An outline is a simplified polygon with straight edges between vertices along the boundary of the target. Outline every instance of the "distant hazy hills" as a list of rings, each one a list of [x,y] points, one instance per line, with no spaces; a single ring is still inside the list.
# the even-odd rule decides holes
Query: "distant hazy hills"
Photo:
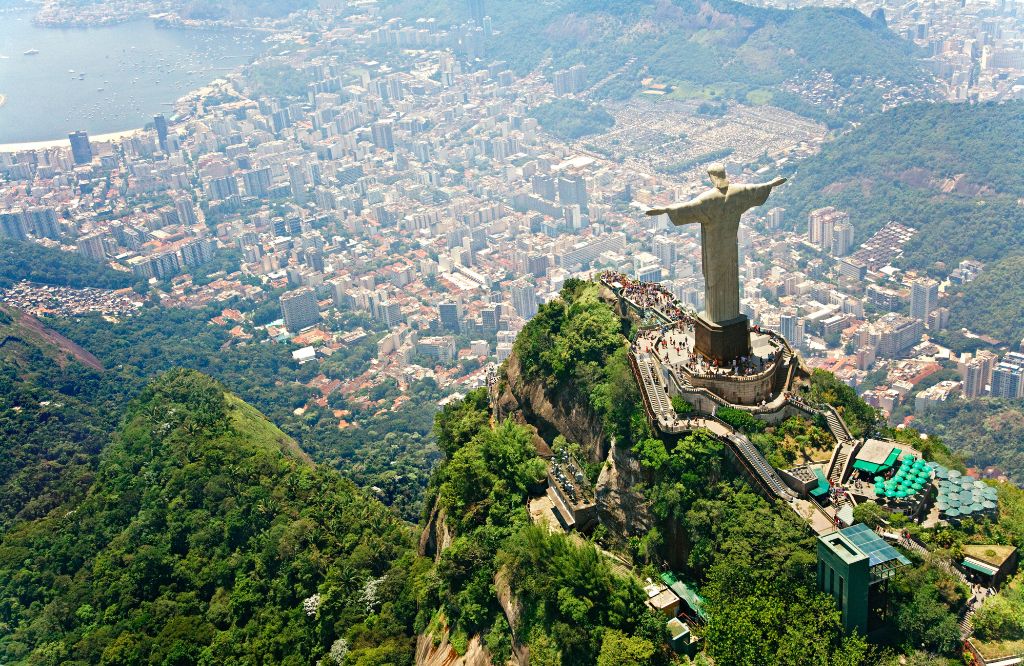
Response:
[[[549,56],[555,69],[585,63],[588,82],[596,97],[626,97],[639,91],[639,81],[646,75],[688,91],[682,95],[709,94],[704,88],[713,84],[721,97],[761,103],[766,101],[814,116],[817,110],[777,85],[795,76],[807,77],[822,71],[830,73],[839,89],[849,91],[856,76],[883,77],[901,84],[919,84],[927,79],[914,60],[913,46],[853,9],[808,9],[789,11],[755,8],[725,0],[698,2],[694,0],[555,0],[543,3],[524,0],[488,1],[485,8],[498,35],[488,41],[486,61],[506,60],[519,73],[528,72]],[[465,2],[434,0],[392,0],[384,11],[400,17],[432,16],[446,24],[468,18]],[[854,92],[842,115],[856,115],[855,109],[863,104],[877,109],[876,89]]]

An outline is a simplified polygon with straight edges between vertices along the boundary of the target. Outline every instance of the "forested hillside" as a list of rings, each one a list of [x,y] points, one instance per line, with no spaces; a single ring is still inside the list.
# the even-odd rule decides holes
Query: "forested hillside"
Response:
[[[13,309],[0,307],[0,460],[0,535],[16,520],[29,520],[42,517],[57,507],[81,498],[91,482],[98,455],[116,421],[118,412],[106,409],[101,396],[104,392],[101,374],[94,369],[74,361],[35,328],[24,325],[24,314]]]
[[[409,403],[399,412],[354,413],[351,418],[363,421],[366,427],[338,430],[332,407],[345,406],[336,394],[328,407],[311,406],[300,417],[294,410],[307,404],[315,393],[302,384],[320,372],[333,379],[347,379],[362,373],[376,349],[371,339],[367,347],[346,350],[319,364],[298,365],[291,357],[292,346],[281,344],[240,344],[222,327],[209,324],[209,320],[221,312],[219,308],[195,309],[148,307],[114,325],[99,315],[50,321],[55,328],[96,355],[108,369],[108,388],[121,399],[133,397],[149,380],[174,367],[193,368],[212,376],[255,407],[297,440],[317,461],[332,464],[363,487],[379,487],[382,501],[395,506],[405,518],[415,522],[421,511],[421,495],[438,454],[429,436],[440,392],[431,378],[413,385]],[[253,304],[228,302],[220,306],[251,308]],[[273,312],[279,312],[276,302],[269,302]]]
[[[970,465],[980,467],[997,466],[1019,484],[1024,480],[1024,402],[988,398],[966,401],[956,400],[934,406],[915,416],[915,425],[920,431],[943,437]]]
[[[126,410],[121,426],[103,451],[87,496],[43,517],[13,522],[2,535],[0,565],[0,658],[6,663],[61,664],[200,664],[255,663],[310,664],[330,654],[371,663],[411,663],[414,602],[404,594],[413,570],[412,530],[386,509],[333,472],[311,466],[291,439],[211,379],[194,371],[175,370],[149,385]]]
[[[1024,121],[1024,101],[970,106],[946,103],[905,105],[869,119],[864,124],[824,146],[820,154],[802,162],[789,184],[780,190],[777,204],[786,208],[786,226],[805,231],[808,211],[830,205],[849,212],[859,243],[891,219],[919,230],[905,248],[907,266],[929,270],[941,262],[949,270],[966,257],[990,263],[1024,250],[1024,237],[1019,232],[1024,224],[1024,209],[1018,201],[1024,194],[1024,177],[1019,166],[1024,160],[1024,142],[1020,142],[1019,129]],[[976,313],[966,311],[962,316],[976,318]]]
[[[528,511],[528,501],[542,493],[546,469],[529,426],[494,418],[485,388],[447,405],[435,418],[434,435],[444,458],[429,482],[420,557],[412,549],[418,530],[334,471],[312,465],[293,439],[216,381],[194,370],[172,369],[146,384],[126,407],[113,379],[131,376],[156,362],[114,351],[114,357],[141,364],[125,374],[89,370],[38,349],[25,364],[7,363],[0,378],[4,454],[0,470],[0,662],[16,664],[281,664],[412,665],[416,647],[488,655],[496,665],[528,655],[531,664],[663,666],[673,663],[660,617],[645,606],[642,579],[672,569],[705,598],[704,648],[717,664],[896,664],[897,655],[918,650],[951,655],[960,641],[955,615],[967,592],[944,569],[918,558],[890,584],[894,637],[882,647],[843,633],[835,603],[815,590],[814,538],[794,511],[759,497],[734,470],[723,442],[702,429],[675,439],[661,439],[647,426],[624,354],[629,323],[618,318],[593,284],[574,280],[525,327],[514,349],[526,380],[571,398],[617,441],[618,461],[640,469],[642,506],[621,510],[650,512],[654,526],[638,535],[612,534],[614,526],[600,525],[590,537],[553,531]],[[909,525],[925,540],[940,540],[944,547],[980,542],[1022,544],[1024,504],[1019,491],[1001,489],[1001,522],[934,534]],[[859,433],[881,428],[873,411],[831,375],[820,372],[811,377],[806,397],[836,405]],[[758,443],[817,437],[813,424],[788,422],[776,428],[757,423]],[[922,441],[915,431],[887,432],[923,448],[930,460],[950,458],[938,438]],[[562,436],[550,444],[579,451]]]
[[[130,274],[112,270],[104,264],[75,253],[45,247],[34,242],[20,241],[2,238],[0,242],[0,289],[22,280],[51,285],[75,287],[94,287],[116,289],[132,286],[134,279]]]
[[[790,77],[808,77],[827,70],[842,88],[851,89],[854,77],[883,77],[898,83],[922,83],[926,77],[913,58],[911,45],[855,10],[807,8],[791,11],[756,8],[726,0],[705,3],[694,0],[657,1],[643,0],[560,0],[542,3],[514,0],[487,2],[486,9],[498,34],[488,41],[487,61],[504,60],[521,75],[527,73],[549,56],[555,69],[585,63],[589,85],[596,85],[633,58],[634,64],[593,91],[598,97],[625,98],[638,91],[641,73],[679,84],[724,84],[731,96],[744,102],[753,90],[778,105],[814,115],[813,107],[776,87]],[[468,19],[467,3],[437,0],[391,0],[385,9],[389,16],[432,16],[447,24]],[[876,109],[881,100],[877,89],[858,89],[846,103],[841,115],[853,117],[860,115],[863,106]]]
[[[1024,282],[1024,255],[1008,256],[989,265],[978,278],[964,286],[954,297],[951,303],[950,328],[955,331],[965,328],[981,333],[986,333],[1015,348],[1024,338],[1024,290],[1020,289]],[[1024,248],[1017,248],[1018,253]]]

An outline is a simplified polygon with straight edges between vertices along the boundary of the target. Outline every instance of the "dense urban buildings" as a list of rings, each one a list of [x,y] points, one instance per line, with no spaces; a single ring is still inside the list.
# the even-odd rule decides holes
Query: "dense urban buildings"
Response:
[[[717,145],[737,146],[727,161],[737,180],[746,182],[815,152],[826,131],[822,125],[770,106],[735,106],[723,118],[701,115],[690,105],[664,100],[655,108],[643,99],[613,109],[618,132],[631,137],[626,146],[600,134],[581,143],[557,138],[538,123],[531,109],[561,98],[585,99],[591,80],[586,64],[577,63],[518,77],[507,62],[486,60],[486,44],[495,28],[483,0],[467,0],[468,22],[450,29],[427,23],[413,27],[366,12],[332,18],[337,28],[361,39],[333,36],[290,54],[270,55],[178,101],[150,126],[116,142],[95,140],[78,130],[64,146],[0,154],[0,235],[48,243],[131,273],[141,291],[154,288],[165,305],[200,305],[242,297],[256,303],[279,300],[283,327],[263,317],[258,324],[279,341],[314,326],[329,349],[359,326],[372,326],[373,335],[395,341],[378,346],[382,371],[368,381],[415,371],[425,359],[457,366],[438,378],[447,386],[481,381],[473,363],[458,367],[458,359],[503,360],[519,328],[572,277],[610,268],[644,281],[660,281],[680,301],[698,310],[704,306],[699,233],[637,214],[644,208],[701,190],[701,162],[669,176],[659,143],[680,125],[695,127],[688,157],[700,157]],[[963,397],[990,394],[997,357],[964,359],[924,341],[946,329],[949,316],[946,285],[966,285],[985,270],[983,263],[967,259],[949,270],[926,276],[897,268],[903,247],[916,233],[896,217],[871,236],[858,236],[857,211],[831,206],[810,211],[805,234],[786,231],[786,210],[777,206],[745,218],[741,227],[742,312],[759,325],[782,333],[813,365],[827,368],[861,391],[890,386],[916,374],[897,368],[941,362],[961,368]],[[265,71],[297,82],[290,97],[265,85]],[[996,40],[978,47],[990,68],[1006,60]],[[422,341],[446,336],[456,346],[429,344]],[[293,26],[283,20],[274,29],[288,36]]]

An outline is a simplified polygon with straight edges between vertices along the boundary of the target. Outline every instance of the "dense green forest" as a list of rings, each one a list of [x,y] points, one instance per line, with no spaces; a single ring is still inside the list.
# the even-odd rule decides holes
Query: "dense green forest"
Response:
[[[986,266],[985,270],[978,278],[964,286],[960,293],[956,294],[950,304],[950,328],[956,331],[965,328],[978,333],[986,333],[1005,343],[1015,347],[1024,339],[1024,290],[1020,289],[1024,282],[1024,256],[1018,255],[1008,257]]]
[[[627,445],[642,438],[648,429],[640,403],[640,395],[627,360],[628,343],[624,336],[627,327],[598,296],[598,285],[571,278],[565,282],[560,298],[543,305],[516,338],[514,349],[526,380],[542,382],[549,392],[572,397],[602,419],[606,434]]]
[[[487,3],[486,9],[499,33],[487,42],[487,61],[504,60],[521,75],[533,70],[545,57],[551,57],[553,70],[585,63],[589,85],[596,85],[633,57],[637,62],[606,82],[596,93],[600,97],[625,98],[639,91],[639,72],[670,82],[696,84],[726,84],[733,98],[745,102],[749,92],[773,87],[792,77],[809,77],[823,70],[832,73],[838,85],[851,94],[838,117],[855,117],[878,108],[881,101],[878,89],[853,87],[854,77],[884,77],[894,82],[921,84],[926,78],[913,58],[913,46],[853,9],[804,8],[791,11],[752,7],[727,0],[655,2],[648,0],[560,0],[542,3],[514,0]],[[469,18],[467,4],[442,0],[390,0],[385,8],[387,15],[405,17],[432,16],[447,24]],[[773,103],[801,113],[817,114],[821,112],[793,95],[773,93]]]
[[[991,263],[1024,250],[1024,238],[1018,232],[1024,222],[1024,210],[1017,202],[1024,192],[1024,176],[1019,167],[1024,158],[1024,148],[1017,129],[1024,123],[1024,102],[972,105],[946,103],[905,105],[876,116],[824,146],[820,154],[803,161],[789,183],[780,189],[777,204],[786,208],[786,226],[805,231],[809,211],[830,205],[849,212],[860,243],[891,219],[919,230],[905,248],[905,262],[908,267],[931,270],[944,266],[946,273],[965,257]],[[946,180],[962,175],[957,188],[944,192]],[[974,319],[980,327],[986,324],[966,309],[959,317]]]
[[[0,289],[22,280],[26,280],[49,285],[75,287],[93,287],[118,289],[131,286],[134,280],[131,274],[116,271],[101,263],[78,254],[50,248],[31,242],[0,239]]]
[[[940,436],[970,465],[980,467],[997,466],[1018,482],[1024,481],[1024,451],[1021,446],[1024,436],[1024,402],[987,398],[966,401],[948,401],[915,415],[915,427],[923,432]]]
[[[299,416],[293,410],[307,404],[314,393],[298,382],[310,381],[321,369],[330,378],[348,379],[365,370],[365,351],[374,345],[360,347],[351,354],[340,352],[320,366],[315,363],[300,365],[291,358],[292,345],[264,343],[237,344],[224,328],[208,323],[221,310],[212,308],[194,310],[149,307],[114,325],[97,315],[49,321],[57,330],[95,354],[107,369],[105,398],[113,408],[136,393],[155,376],[174,367],[192,368],[210,375],[266,414],[272,421],[297,440],[318,461],[335,466],[362,487],[378,487],[381,499],[393,506],[406,518],[413,521],[420,515],[422,493],[427,484],[430,469],[439,455],[430,437],[433,416],[440,394],[431,380],[409,390],[410,401],[396,412],[354,412],[349,419],[361,421],[363,426],[340,431],[332,410],[350,407],[335,397],[326,409],[314,405]]]
[[[17,522],[2,534],[0,565],[0,653],[6,663],[61,664],[138,664],[311,663],[333,651],[348,651],[353,662],[411,664],[413,601],[405,596],[413,569],[412,531],[381,504],[369,499],[334,472],[308,464],[292,440],[213,380],[195,371],[174,370],[154,381],[131,403],[116,434],[103,451],[88,493],[80,502],[38,520]]]
[[[16,345],[8,340],[2,347],[0,370],[0,514],[0,535],[15,520],[29,520],[42,517],[58,506],[82,497],[92,479],[96,456],[102,448],[117,417],[95,401],[100,387],[99,373],[76,363],[58,363],[50,350],[26,341]]]
[[[615,125],[614,118],[601,106],[594,104],[588,104],[579,100],[559,99],[539,106],[531,110],[531,115],[538,120],[542,128],[551,134],[565,141],[572,141],[588,135],[604,132]]]
[[[473,636],[481,634],[496,663],[505,663],[513,650],[510,629],[530,650],[532,664],[594,664],[605,649],[604,640],[610,629],[632,637],[652,654],[663,645],[663,621],[646,610],[643,591],[635,580],[612,569],[610,560],[599,554],[593,544],[549,532],[545,527],[531,526],[526,504],[530,489],[545,478],[545,463],[536,455],[529,430],[508,421],[491,428],[485,390],[471,392],[464,401],[447,406],[437,417],[437,439],[446,456],[432,482],[438,509],[456,534],[449,547],[444,550],[420,591],[420,614],[416,627],[422,630],[447,625],[452,634],[452,643],[458,651]],[[520,605],[519,622],[511,629],[495,590],[502,587]]]

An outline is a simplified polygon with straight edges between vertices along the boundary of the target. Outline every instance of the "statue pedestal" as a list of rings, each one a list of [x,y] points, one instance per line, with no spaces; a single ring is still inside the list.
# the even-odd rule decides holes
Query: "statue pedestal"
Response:
[[[710,322],[699,315],[695,318],[694,335],[695,349],[707,358],[716,360],[723,365],[729,364],[733,360],[750,354],[749,321],[745,314],[722,323]]]

